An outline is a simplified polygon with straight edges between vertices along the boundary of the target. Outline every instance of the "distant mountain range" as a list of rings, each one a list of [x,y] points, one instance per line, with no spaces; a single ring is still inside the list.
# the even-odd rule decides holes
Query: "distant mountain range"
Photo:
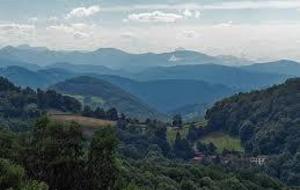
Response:
[[[263,63],[259,63],[246,66],[242,67],[244,69],[251,71],[259,72],[270,73],[280,74],[287,75],[295,77],[299,77],[300,75],[300,65],[298,62],[287,60],[279,60],[279,61]]]
[[[132,71],[139,71],[146,68],[158,66],[168,66],[192,64],[206,64],[210,63],[232,65],[242,65],[251,63],[249,61],[231,56],[210,56],[199,52],[180,49],[172,52],[156,54],[155,53],[133,54],[128,53],[121,50],[110,48],[102,48],[95,51],[86,52],[76,51],[55,51],[39,47],[37,48],[24,45],[20,47],[15,47],[9,46],[5,47],[0,50],[0,58],[12,59],[16,61],[29,62],[40,66],[44,66],[56,63],[67,63],[89,65],[101,65],[113,69],[119,69]]]
[[[206,81],[206,82],[225,85],[238,90],[244,91],[266,87],[275,84],[280,83],[286,80],[289,76],[279,74],[269,73],[265,73],[250,71],[240,68],[221,65],[211,64],[203,64],[199,65],[192,65],[167,67],[163,67],[151,68],[144,71],[131,76],[131,78],[138,80],[145,80],[143,81],[152,80],[161,80],[174,79],[197,80]]]
[[[229,96],[235,93],[249,91],[268,87],[282,82],[291,77],[300,76],[300,64],[296,62],[286,60],[282,60],[275,62],[255,64],[237,67],[222,65],[220,64],[235,65],[241,65],[236,62],[250,63],[244,60],[230,56],[209,56],[198,52],[185,50],[177,50],[173,52],[157,54],[152,53],[140,54],[131,54],[115,49],[108,48],[90,52],[68,51],[54,51],[41,47],[31,47],[26,45],[18,47],[6,47],[0,50],[0,76],[4,76],[19,86],[45,89],[60,82],[70,79],[82,76],[86,76],[95,78],[106,81],[136,98],[143,104],[152,107],[160,112],[167,114],[171,114],[180,113],[190,118],[196,116],[204,115],[206,109],[219,99]]]

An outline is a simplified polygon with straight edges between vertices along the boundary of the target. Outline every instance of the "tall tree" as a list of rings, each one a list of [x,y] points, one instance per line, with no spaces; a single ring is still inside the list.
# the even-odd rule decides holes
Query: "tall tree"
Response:
[[[43,118],[38,121],[34,127],[32,136],[29,140],[29,145],[24,154],[24,160],[26,168],[28,171],[29,175],[36,179],[47,182],[49,185],[50,189],[65,190],[73,189],[78,190],[84,189],[84,179],[83,162],[82,158],[83,154],[83,137],[79,125],[75,123],[63,124],[52,122],[47,118]]]
[[[111,190],[115,189],[115,183],[117,179],[117,174],[118,174],[115,157],[115,149],[117,145],[117,141],[115,133],[115,129],[111,127],[105,127],[98,130],[95,134],[91,143],[88,158],[88,169],[87,173],[89,181],[89,190],[97,190],[101,189],[106,190]]]

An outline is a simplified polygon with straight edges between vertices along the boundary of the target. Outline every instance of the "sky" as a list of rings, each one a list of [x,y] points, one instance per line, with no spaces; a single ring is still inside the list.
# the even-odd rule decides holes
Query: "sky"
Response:
[[[42,46],[57,50],[92,50],[109,47],[121,49],[132,53],[153,52],[165,52],[180,48],[195,50],[212,55],[231,55],[257,61],[284,59],[300,60],[300,0],[153,0],[149,1],[143,0],[0,0],[0,46],[28,44],[32,46]]]

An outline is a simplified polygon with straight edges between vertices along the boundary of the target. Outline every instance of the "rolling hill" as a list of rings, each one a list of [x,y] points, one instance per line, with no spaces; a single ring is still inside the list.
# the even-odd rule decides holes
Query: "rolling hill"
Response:
[[[47,88],[51,85],[56,83],[73,77],[78,75],[62,69],[45,69],[34,71],[25,68],[20,66],[11,66],[4,68],[0,68],[0,76],[7,78],[15,84],[19,86],[26,87],[46,89]]]
[[[51,87],[50,88],[62,93],[72,96],[76,98],[86,105],[90,105],[92,108],[96,108],[97,106],[102,107],[106,109],[114,107],[118,109],[120,112],[125,114],[131,117],[135,117],[143,119],[148,118],[162,118],[160,114],[156,111],[145,104],[139,99],[131,94],[112,84],[108,82],[103,80],[90,77],[79,77],[71,79],[56,84]]]
[[[201,104],[211,104],[217,100],[230,95],[234,94],[235,91],[224,85],[212,84],[206,82],[194,80],[181,80],[177,79],[170,80],[138,81],[136,81],[121,77],[113,76],[101,75],[103,76],[95,76],[110,82],[131,93],[138,97],[148,104],[152,106],[158,110],[167,113],[171,113],[180,108],[190,105]]]

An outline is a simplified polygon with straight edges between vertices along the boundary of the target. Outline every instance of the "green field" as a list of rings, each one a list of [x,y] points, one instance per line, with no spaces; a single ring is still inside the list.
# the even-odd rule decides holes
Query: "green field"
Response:
[[[201,139],[201,142],[208,144],[209,143],[213,143],[217,148],[218,153],[220,153],[225,149],[229,150],[234,151],[244,152],[244,148],[242,147],[240,139],[235,137],[232,137],[226,134],[219,132],[215,132],[217,133],[212,133]]]
[[[188,127],[184,127],[181,129],[177,129],[170,127],[167,130],[167,132],[168,140],[170,144],[174,144],[177,132],[179,132],[180,133],[182,138],[185,138],[187,136],[189,128]]]

